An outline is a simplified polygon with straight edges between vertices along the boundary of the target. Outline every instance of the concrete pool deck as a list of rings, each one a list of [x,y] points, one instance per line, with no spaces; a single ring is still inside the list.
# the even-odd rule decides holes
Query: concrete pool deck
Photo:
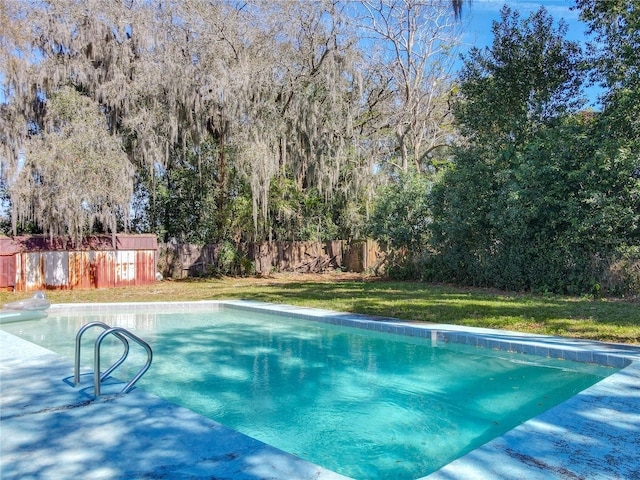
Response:
[[[85,379],[79,388],[73,388],[73,362],[50,351],[0,330],[0,479],[125,479],[159,478],[176,479],[225,478],[242,480],[273,479],[310,479],[327,480],[347,478],[252,439],[192,412],[137,389],[126,395],[112,395],[107,385],[103,389],[104,396],[94,401],[91,379]],[[390,319],[374,319],[358,315],[247,302],[227,302],[237,307],[273,309],[315,320],[410,335],[571,359],[589,360],[626,367],[566,401],[453,462],[425,478],[431,480],[476,479],[640,479],[640,348],[602,343],[442,325],[411,324]]]
[[[192,412],[137,389],[125,395],[109,395],[108,386],[98,400],[93,400],[91,379],[83,379],[79,388],[73,388],[73,362],[47,350],[0,330],[0,476],[3,480],[52,479],[58,480],[73,479],[231,479],[246,480],[269,479],[288,480],[292,479],[335,480],[346,478],[250,438]]]

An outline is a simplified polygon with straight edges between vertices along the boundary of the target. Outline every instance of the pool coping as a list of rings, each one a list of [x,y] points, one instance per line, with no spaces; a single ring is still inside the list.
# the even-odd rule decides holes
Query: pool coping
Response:
[[[82,389],[69,389],[69,362],[51,352],[0,330],[0,375],[2,435],[0,450],[0,477],[5,478],[58,478],[47,473],[61,468],[76,469],[86,478],[133,478],[128,475],[158,478],[230,476],[239,479],[273,478],[278,479],[310,478],[324,480],[346,478],[240,434],[213,421],[159,399],[138,389],[124,396],[111,396],[92,402],[86,386]],[[74,304],[51,305],[50,314],[60,314],[68,310],[96,313],[124,308],[128,311],[150,307],[156,311],[207,309],[228,305],[234,308],[282,313],[298,318],[395,334],[554,358],[613,366],[622,369],[575,396],[423,478],[428,480],[511,478],[543,479],[556,478],[640,478],[640,466],[635,459],[640,448],[640,347],[488,329],[439,324],[408,322],[395,319],[268,303],[238,300],[222,301]],[[41,439],[55,437],[56,444],[98,435],[105,424],[110,426],[109,442],[116,438],[128,447],[120,450],[108,448],[110,465],[86,460],[100,457],[99,446],[87,453],[82,444],[72,443],[79,451],[53,450]],[[126,473],[120,470],[119,454],[132,465]],[[140,418],[130,418],[130,411],[145,412]],[[59,457],[56,462],[33,459]],[[166,453],[166,444],[171,444],[173,454]],[[73,422],[73,426],[61,423],[60,418]],[[34,422],[47,430],[32,429]],[[103,418],[103,424],[93,423],[96,418]],[[160,448],[154,445],[158,439],[162,440]],[[130,459],[132,450],[139,453]]]

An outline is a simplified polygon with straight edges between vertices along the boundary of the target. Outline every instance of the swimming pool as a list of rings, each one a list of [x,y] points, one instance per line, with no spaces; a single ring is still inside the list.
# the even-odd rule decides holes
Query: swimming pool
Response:
[[[181,308],[174,311],[166,305],[151,312],[139,311],[110,317],[86,311],[77,315],[53,314],[41,321],[6,324],[2,328],[71,358],[75,334],[81,325],[95,319],[130,329],[153,345],[155,359],[152,367],[139,386],[289,452],[354,478],[415,478],[428,473],[584,389],[615,369],[443,342],[431,330],[423,337],[401,336],[309,321],[291,314],[279,319],[272,315],[235,307],[208,305],[195,310]],[[414,327],[399,326],[403,332]]]

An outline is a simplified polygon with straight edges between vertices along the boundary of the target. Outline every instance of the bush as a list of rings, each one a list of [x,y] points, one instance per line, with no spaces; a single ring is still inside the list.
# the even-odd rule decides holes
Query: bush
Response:
[[[424,260],[427,254],[429,238],[429,229],[431,222],[431,214],[429,204],[429,195],[432,183],[428,178],[421,174],[409,172],[399,175],[395,181],[379,190],[373,211],[366,226],[367,234],[379,243],[386,254],[384,269],[388,276],[399,279],[421,279],[423,275]]]

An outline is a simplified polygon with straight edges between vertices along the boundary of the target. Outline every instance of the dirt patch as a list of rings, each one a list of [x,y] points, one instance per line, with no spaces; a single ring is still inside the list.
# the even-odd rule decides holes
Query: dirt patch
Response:
[[[321,273],[307,273],[289,272],[264,274],[250,279],[254,281],[260,280],[274,284],[299,283],[304,282],[313,282],[324,283],[356,281],[364,281],[379,280],[379,277],[359,273],[336,271],[328,271]]]

